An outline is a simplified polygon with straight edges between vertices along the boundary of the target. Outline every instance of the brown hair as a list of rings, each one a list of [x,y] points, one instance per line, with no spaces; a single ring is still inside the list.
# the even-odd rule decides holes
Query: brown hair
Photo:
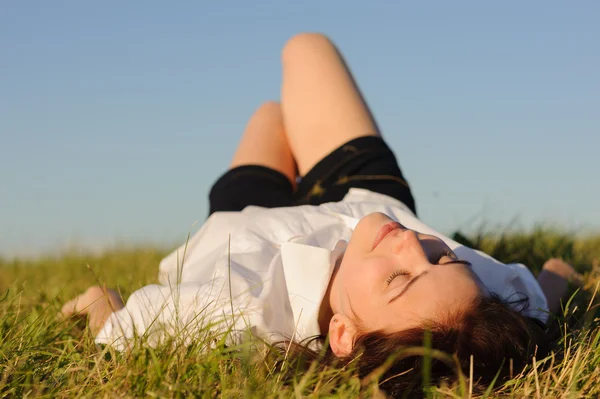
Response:
[[[460,372],[468,377],[472,368],[475,390],[485,388],[495,380],[500,384],[523,370],[533,356],[544,357],[548,352],[548,341],[545,337],[543,323],[536,319],[525,317],[520,313],[527,307],[527,300],[514,301],[523,305],[520,312],[498,297],[493,295],[488,297],[479,297],[474,300],[468,311],[460,315],[451,315],[442,323],[431,323],[425,326],[392,333],[378,331],[362,333],[355,339],[353,352],[346,358],[337,358],[328,347],[320,354],[304,345],[294,345],[296,352],[309,362],[319,360],[324,366],[344,367],[352,363],[363,381],[376,380],[382,390],[392,397],[406,395],[420,390],[428,384],[453,383]],[[452,356],[440,356],[441,352]]]

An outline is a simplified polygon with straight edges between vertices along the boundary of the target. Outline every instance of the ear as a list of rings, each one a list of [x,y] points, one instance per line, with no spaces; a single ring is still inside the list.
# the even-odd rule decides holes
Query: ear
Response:
[[[355,333],[357,332],[355,324],[347,317],[338,313],[331,318],[329,325],[329,344],[334,354],[338,357],[344,357],[349,356],[352,352],[354,344]]]

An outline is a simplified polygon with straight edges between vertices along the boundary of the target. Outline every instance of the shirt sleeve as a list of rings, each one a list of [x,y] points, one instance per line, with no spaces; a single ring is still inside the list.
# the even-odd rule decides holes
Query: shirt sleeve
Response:
[[[543,322],[547,321],[549,313],[547,300],[538,282],[529,269],[524,264],[506,264],[513,272],[511,278],[507,283],[515,294],[525,295],[528,298],[527,307],[522,311],[525,316],[536,318]],[[510,297],[506,298],[510,301]],[[519,299],[518,297],[514,299]]]
[[[150,345],[154,346],[165,339],[181,339],[184,344],[189,345],[192,337],[196,339],[201,339],[201,332],[204,326],[211,325],[211,334],[229,330],[241,330],[246,324],[243,319],[241,308],[244,308],[244,301],[234,301],[233,305],[224,293],[227,281],[221,278],[215,280],[210,284],[202,284],[186,283],[173,287],[158,285],[152,285],[146,286],[134,292],[128,300],[124,308],[112,314],[94,340],[98,344],[108,344],[121,351],[126,350],[136,338],[141,338]]]

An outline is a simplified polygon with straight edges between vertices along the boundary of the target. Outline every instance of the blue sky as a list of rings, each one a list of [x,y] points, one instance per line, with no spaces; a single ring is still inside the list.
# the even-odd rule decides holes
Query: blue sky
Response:
[[[490,228],[508,225],[526,229],[540,223],[562,226],[574,232],[600,230],[598,155],[600,147],[600,31],[598,2],[375,2],[351,1],[165,2],[161,1],[49,2],[4,1],[0,7],[0,252],[1,256],[37,254],[75,245],[96,248],[122,243],[149,242],[170,245],[181,241],[206,218],[208,187],[226,167],[248,117],[262,101],[279,98],[280,50],[287,38],[300,31],[323,31],[332,37],[344,53],[413,189],[421,219],[442,231],[473,230],[484,224]]]

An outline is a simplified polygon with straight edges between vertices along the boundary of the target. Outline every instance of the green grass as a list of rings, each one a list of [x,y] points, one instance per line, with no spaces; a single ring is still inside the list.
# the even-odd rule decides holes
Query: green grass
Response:
[[[96,347],[91,336],[82,323],[57,317],[61,304],[90,285],[101,283],[118,288],[125,298],[134,290],[146,284],[155,282],[158,262],[167,252],[153,248],[116,249],[100,254],[72,253],[30,260],[0,260],[0,396],[9,397],[291,397],[380,397],[375,385],[360,381],[351,368],[339,371],[317,367],[301,370],[292,362],[286,362],[282,355],[257,342],[251,341],[246,345],[232,348],[221,344],[220,338],[205,334],[191,348],[166,344],[154,349],[139,343],[130,351],[123,353]],[[586,291],[576,294],[565,310],[565,318],[573,327],[563,329],[562,338],[556,342],[556,354],[546,359],[541,359],[521,376],[491,393],[490,397],[600,397],[600,339],[594,293],[599,281],[600,236],[578,237],[547,229],[540,229],[533,232],[502,235],[484,234],[473,237],[455,236],[459,240],[481,249],[505,262],[522,262],[537,270],[548,257],[561,257],[570,262],[585,276]],[[469,397],[469,381],[464,381],[465,389],[444,387],[434,389],[432,397]],[[216,342],[211,349],[207,349],[207,342]]]

